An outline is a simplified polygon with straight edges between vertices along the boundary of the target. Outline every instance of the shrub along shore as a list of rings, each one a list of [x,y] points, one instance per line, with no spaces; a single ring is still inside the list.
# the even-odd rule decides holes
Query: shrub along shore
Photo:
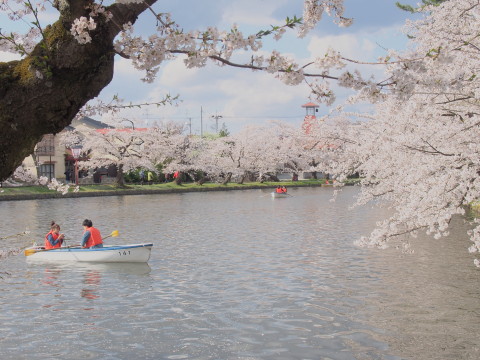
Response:
[[[325,179],[309,180],[273,182],[252,182],[243,184],[231,183],[224,185],[217,183],[205,183],[201,185],[194,183],[185,183],[178,185],[173,182],[148,184],[129,184],[124,188],[115,187],[114,185],[81,185],[78,192],[73,192],[74,186],[72,186],[67,194],[62,194],[54,190],[50,190],[44,186],[32,186],[4,187],[0,188],[0,201],[29,200],[40,199],[63,198],[70,198],[104,196],[134,195],[157,194],[193,192],[222,191],[256,189],[273,189],[279,185],[286,186],[287,188],[298,187],[308,187],[331,186],[325,182]]]

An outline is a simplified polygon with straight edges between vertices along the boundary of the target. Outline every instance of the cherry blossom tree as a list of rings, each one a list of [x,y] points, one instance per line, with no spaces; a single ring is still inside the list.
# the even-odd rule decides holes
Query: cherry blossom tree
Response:
[[[396,2],[397,7],[398,7],[403,10],[408,11],[413,13],[422,9],[422,6],[423,6],[434,5],[439,5],[443,2],[449,0],[422,0],[422,4],[423,5],[418,8],[414,8],[413,6],[409,5],[402,4],[398,2]]]
[[[409,248],[408,236],[414,236],[420,231],[425,231],[438,239],[448,234],[448,227],[453,215],[465,213],[465,209],[471,202],[480,197],[480,148],[478,140],[480,122],[478,73],[480,60],[480,41],[477,30],[480,24],[480,3],[475,0],[444,1],[440,6],[425,7],[426,15],[422,20],[407,23],[406,32],[412,35],[412,51],[402,54],[390,54],[398,60],[389,62],[387,69],[390,84],[389,92],[381,95],[369,120],[335,127],[322,126],[317,136],[341,142],[340,150],[330,168],[340,179],[353,172],[360,172],[364,178],[361,195],[356,204],[376,203],[386,205],[392,209],[392,215],[378,225],[371,235],[360,240],[359,245],[385,247],[391,240],[398,239],[404,242],[405,250]],[[480,227],[476,226],[469,234],[473,243],[469,251],[477,254],[480,250]],[[474,264],[480,266],[478,258]],[[364,98],[361,93],[357,98]]]
[[[312,137],[301,128],[292,126],[292,125],[280,122],[276,122],[278,138],[279,142],[277,148],[280,155],[280,161],[279,166],[281,171],[292,174],[292,178],[300,172],[311,172],[316,175],[318,161],[317,157],[323,158],[326,154],[325,152],[316,145],[318,141],[315,137],[312,141]]]
[[[172,136],[165,137],[162,139],[163,145],[163,151],[158,153],[158,162],[164,165],[164,171],[167,173],[176,173],[175,181],[177,185],[181,185],[184,172],[189,172],[195,169],[194,161],[199,151],[201,151],[202,142],[201,138],[191,137],[181,134],[175,134]]]
[[[88,101],[96,97],[112,78],[115,55],[129,58],[135,68],[145,71],[145,81],[153,81],[160,66],[166,61],[183,55],[186,67],[203,67],[209,59],[218,64],[265,71],[273,74],[286,83],[294,85],[303,81],[308,74],[303,67],[275,51],[268,55],[258,55],[264,37],[272,36],[279,40],[287,29],[297,27],[302,37],[318,22],[325,11],[334,17],[335,21],[341,25],[348,25],[351,21],[343,17],[343,0],[306,0],[303,21],[295,17],[286,19],[286,23],[246,36],[235,26],[225,32],[213,27],[204,30],[186,31],[172,19],[171,15],[155,8],[157,0],[124,0],[110,1],[76,0],[34,1],[1,0],[0,11],[8,16],[12,29],[18,29],[20,24],[28,24],[25,33],[0,29],[0,50],[21,54],[23,59],[0,64],[0,181],[8,178],[27,156],[32,153],[35,145],[44,134],[55,134],[63,130]],[[135,34],[134,25],[139,15],[145,11],[149,12],[157,24],[150,36],[143,38]],[[57,12],[58,20],[50,24],[41,23],[42,14],[46,9]],[[252,55],[245,61],[236,62],[232,55],[249,50]],[[325,78],[331,77],[323,70],[318,76]],[[325,69],[327,62],[321,61],[320,68]]]
[[[93,170],[104,167],[115,166],[117,171],[115,184],[119,187],[124,187],[124,173],[140,168],[156,172],[158,164],[165,167],[171,163],[180,164],[185,163],[188,156],[188,146],[192,141],[187,136],[182,135],[183,129],[181,125],[171,122],[158,123],[154,128],[114,128],[79,131],[66,131],[62,133],[62,143],[68,148],[75,146],[82,146],[83,161],[79,161],[79,166]]]
[[[298,151],[292,150],[297,138],[294,136],[298,130],[287,124],[278,122],[267,126],[252,125],[246,127],[238,133],[233,135],[204,141],[205,145],[195,160],[196,168],[205,172],[225,185],[234,178],[238,178],[241,184],[249,175],[255,175],[261,180],[267,175],[271,177],[285,169],[285,165]]]
[[[139,167],[154,170],[155,166],[153,161],[152,146],[145,146],[158,142],[151,138],[158,132],[147,131],[147,129],[100,129],[86,131],[81,134],[75,131],[68,131],[64,133],[63,142],[67,147],[78,146],[82,147],[83,156],[86,160],[79,161],[79,167],[84,167],[93,170],[104,167],[115,166],[117,170],[116,183],[117,187],[124,187],[124,173]]]
[[[237,141],[232,135],[209,140],[211,141],[205,140],[205,150],[199,154],[196,164],[198,169],[207,173],[210,179],[221,182],[225,185],[231,181],[233,177],[240,177],[242,180],[238,182],[242,183],[246,175],[246,170],[243,165],[244,143]]]

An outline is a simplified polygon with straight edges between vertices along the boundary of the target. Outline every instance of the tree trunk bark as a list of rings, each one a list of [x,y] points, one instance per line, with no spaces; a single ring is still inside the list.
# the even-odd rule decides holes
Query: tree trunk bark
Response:
[[[108,7],[113,16],[112,20],[108,22],[97,16],[97,28],[90,32],[92,43],[82,45],[69,33],[73,20],[81,16],[88,16],[90,10],[84,7],[92,2],[88,0],[69,1],[55,2],[60,12],[59,20],[44,30],[45,37],[25,59],[0,64],[0,181],[7,179],[28,155],[32,154],[35,146],[45,134],[57,134],[69,125],[80,109],[90,100],[96,97],[104,87],[109,84],[113,76],[115,51],[113,45],[114,38],[121,30],[117,24],[123,24],[129,21],[134,23],[138,15],[157,0],[147,0],[138,4],[122,4],[116,3]]]
[[[232,173],[230,172],[229,172],[226,177],[222,183],[222,185],[226,185],[230,182],[232,177]]]
[[[207,178],[205,177],[203,177],[196,182],[198,185],[203,185],[207,180]]]
[[[208,176],[206,176],[202,174],[201,178],[196,182],[199,185],[203,185],[207,180],[208,182]]]
[[[276,175],[272,174],[268,174],[269,177],[270,175],[270,180],[275,182],[279,182],[280,181],[278,177]]]
[[[245,183],[244,182],[247,176],[248,175],[244,173],[240,178],[238,182],[237,183],[241,185]]]
[[[126,188],[124,174],[123,168],[123,164],[119,164],[117,168],[117,174],[115,180],[115,186],[121,188]]]

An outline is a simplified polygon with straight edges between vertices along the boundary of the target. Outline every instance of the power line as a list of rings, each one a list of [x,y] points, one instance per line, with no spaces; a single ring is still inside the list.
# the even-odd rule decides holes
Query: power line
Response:
[[[257,119],[255,118],[262,119],[271,119],[284,118],[288,119],[289,118],[302,118],[302,116],[224,116],[224,118],[229,118],[248,119]]]
[[[277,119],[281,118],[284,119],[301,119],[304,117],[300,115],[298,116],[222,116],[223,118],[234,119]],[[149,117],[148,120],[173,120],[196,119],[200,119],[200,117],[192,116],[170,116],[166,117]]]

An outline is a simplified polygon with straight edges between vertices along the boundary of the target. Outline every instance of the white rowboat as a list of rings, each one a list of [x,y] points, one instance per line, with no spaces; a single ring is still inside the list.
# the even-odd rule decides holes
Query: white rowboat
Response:
[[[86,262],[95,262],[116,263],[120,262],[129,263],[147,263],[150,257],[153,243],[145,243],[143,244],[117,245],[108,245],[101,248],[85,249],[78,247],[68,247],[46,250],[39,246],[28,248],[24,251],[28,261],[50,261],[59,262],[63,261]]]
[[[291,196],[290,194],[286,193],[278,193],[274,191],[275,192],[271,192],[271,196],[274,198],[282,198]]]

